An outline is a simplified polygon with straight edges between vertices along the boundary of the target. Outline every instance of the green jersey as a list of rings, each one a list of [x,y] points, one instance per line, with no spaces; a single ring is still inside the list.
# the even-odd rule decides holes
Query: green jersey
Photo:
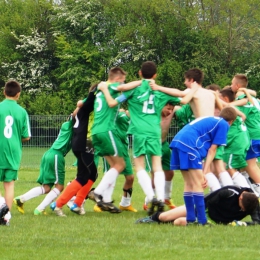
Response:
[[[134,134],[141,135],[150,136],[154,138],[161,138],[161,128],[160,124],[161,118],[161,112],[166,103],[170,101],[175,105],[180,104],[180,98],[170,96],[166,94],[159,91],[154,91],[150,88],[149,84],[149,80],[143,80],[141,85],[134,89],[129,91],[123,92],[128,101],[128,105],[131,118],[130,125],[128,131],[129,134]]]
[[[107,132],[116,128],[115,125],[119,107],[119,105],[112,108],[109,107],[102,91],[98,91],[94,103],[94,120],[93,125],[91,130],[91,134],[94,135],[98,133]],[[114,99],[118,96],[119,92],[118,93],[117,87],[121,84],[117,83],[113,83],[113,84],[108,85],[108,89],[110,93],[110,94]]]
[[[195,118],[195,117],[192,110],[190,106],[190,104],[185,104],[179,109],[175,112],[175,119],[179,128],[181,129],[182,128],[187,124],[194,120]]]
[[[241,117],[238,116],[234,122],[231,125],[228,131],[227,138],[227,144],[224,148],[224,154],[236,154],[238,155],[245,154],[245,151],[247,151],[250,145],[249,135],[246,126],[242,120]]]
[[[22,153],[22,139],[30,137],[31,135],[28,115],[25,109],[18,105],[16,101],[7,99],[6,99],[0,103],[0,141],[1,145],[0,154],[0,169],[6,169],[17,170],[19,169]]]
[[[117,128],[117,132],[121,140],[126,140],[127,138],[127,132],[129,127],[130,119],[125,112],[119,112],[117,116],[116,123]]]
[[[62,125],[58,136],[51,147],[51,149],[59,150],[65,157],[68,152],[69,152],[71,148],[71,144],[72,134],[73,133],[72,128],[72,119],[68,121],[63,123]]]
[[[238,109],[246,115],[245,126],[246,124],[247,128],[250,138],[250,140],[260,140],[260,130],[259,132],[260,126],[260,113],[258,109],[253,105],[248,102],[246,105],[242,106],[237,106]],[[246,96],[244,95],[242,95],[238,97],[237,96],[236,100],[242,99]]]

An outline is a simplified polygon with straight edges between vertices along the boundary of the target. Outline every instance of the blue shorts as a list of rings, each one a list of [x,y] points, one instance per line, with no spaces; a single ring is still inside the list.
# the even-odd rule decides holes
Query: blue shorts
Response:
[[[194,153],[193,151],[189,152],[184,152],[178,149],[174,148],[172,150],[171,158],[171,162],[170,166],[171,170],[184,170],[186,171],[190,169],[202,169],[203,164],[202,162],[202,158],[197,157]]]
[[[250,146],[248,152],[247,150],[246,160],[252,159],[255,158],[260,157],[260,140],[251,140],[250,142]]]

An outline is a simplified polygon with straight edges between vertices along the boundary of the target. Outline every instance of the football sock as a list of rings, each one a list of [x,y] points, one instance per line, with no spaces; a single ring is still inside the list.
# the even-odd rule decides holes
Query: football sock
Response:
[[[234,173],[232,177],[233,183],[236,185],[238,185],[242,187],[250,188],[250,187],[245,178],[241,173],[237,171],[237,172]]]
[[[56,202],[56,206],[59,208],[61,208],[80,190],[82,186],[77,180],[73,180],[70,185],[67,186],[64,191],[61,195],[57,200]]]
[[[158,212],[154,213],[151,217],[152,220],[157,222],[160,223],[161,221],[160,222],[159,217],[162,212]]]
[[[20,201],[23,203],[31,199],[39,196],[45,194],[45,190],[44,190],[43,186],[41,186],[33,188],[24,194],[20,196],[18,197],[20,197]]]
[[[207,173],[205,176],[206,180],[207,180],[208,184],[209,187],[211,192],[212,192],[221,188],[221,186],[218,179],[217,178],[214,174],[210,172],[211,173]]]
[[[160,201],[164,201],[165,195],[165,175],[163,171],[158,171],[154,173],[154,181],[156,193],[157,199]]]
[[[104,191],[108,189],[113,184],[114,184],[118,176],[119,172],[114,168],[110,168],[105,174],[102,179],[98,185],[95,189],[95,193],[99,195],[102,195],[104,199]],[[113,190],[112,191],[113,193]],[[112,193],[111,194],[112,196]]]
[[[125,189],[123,189],[124,194],[123,195],[121,199],[120,205],[124,207],[126,207],[130,205],[131,205],[131,204],[132,188],[131,188],[127,190]]]
[[[222,186],[234,185],[233,181],[231,177],[227,171],[223,172],[222,171],[219,175],[219,180]]]
[[[84,200],[89,192],[94,182],[92,180],[88,180],[88,182],[77,192],[76,197],[74,201],[74,203],[80,207],[84,201]]]
[[[5,198],[1,196],[0,197],[0,208],[3,204],[7,203],[5,201]]]
[[[165,181],[165,199],[170,199],[172,195],[172,180],[170,181]]]
[[[184,200],[186,208],[187,213],[186,218],[187,222],[194,222],[196,219],[195,215],[194,202],[193,196],[192,192],[184,192]]]
[[[205,224],[207,221],[205,210],[204,193],[202,192],[194,192],[193,195],[195,207],[197,212],[197,217],[199,225],[200,224]]]
[[[106,202],[111,202],[112,200],[112,196],[114,189],[116,181],[113,182],[115,183],[111,183],[108,187],[103,193],[103,201]]]
[[[40,211],[44,210],[49,204],[59,196],[60,192],[57,188],[53,188],[45,197],[44,199],[37,208]]]
[[[136,173],[138,178],[138,181],[144,192],[147,197],[147,198],[149,202],[153,199],[155,194],[154,193],[151,182],[151,180],[148,174],[145,170],[141,170]]]

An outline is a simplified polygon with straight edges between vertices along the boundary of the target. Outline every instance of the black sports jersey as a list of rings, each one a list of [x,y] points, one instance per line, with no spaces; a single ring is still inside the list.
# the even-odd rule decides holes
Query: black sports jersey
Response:
[[[86,101],[84,102],[82,107],[79,110],[75,118],[75,122],[73,128],[72,149],[73,151],[80,152],[85,152],[86,148],[86,143],[88,126],[89,116],[91,112],[92,112],[94,108],[95,92],[93,91],[94,92],[90,92],[88,96]]]
[[[210,218],[217,223],[227,224],[235,220],[241,220],[251,214],[242,210],[239,205],[239,196],[245,191],[250,192],[254,192],[249,188],[245,188],[238,186],[225,186],[220,189],[215,191],[210,194],[205,196],[205,206],[207,211]],[[255,212],[251,216],[253,221],[259,222],[259,218]]]

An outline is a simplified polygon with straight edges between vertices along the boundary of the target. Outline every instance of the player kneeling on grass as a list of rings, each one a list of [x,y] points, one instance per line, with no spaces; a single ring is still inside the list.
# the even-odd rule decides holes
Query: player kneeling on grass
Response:
[[[230,224],[233,226],[240,226],[255,225],[260,224],[260,213],[259,202],[257,197],[250,188],[245,188],[238,186],[232,186],[223,187],[205,196],[204,195],[205,209],[206,213],[210,221],[217,224],[222,224],[226,225]],[[160,213],[158,212],[149,217],[142,218],[136,221],[136,223],[171,223],[177,226],[187,226],[186,213],[186,209],[185,205],[184,205],[168,211]],[[252,222],[246,222],[240,221],[250,214]],[[196,221],[195,225],[199,225]]]
[[[45,214],[45,209],[53,200],[57,198],[62,191],[64,187],[65,173],[65,160],[64,158],[71,148],[72,128],[72,118],[70,118],[69,121],[63,123],[61,127],[60,132],[57,138],[49,150],[45,152],[42,158],[40,168],[40,174],[37,180],[37,182],[41,184],[41,186],[33,188],[24,194],[17,197],[13,200],[17,207],[18,211],[24,214],[24,210],[23,206],[26,201],[44,194],[48,194],[41,203],[42,204],[38,205],[34,211],[34,215]],[[51,190],[53,185],[56,186]]]

